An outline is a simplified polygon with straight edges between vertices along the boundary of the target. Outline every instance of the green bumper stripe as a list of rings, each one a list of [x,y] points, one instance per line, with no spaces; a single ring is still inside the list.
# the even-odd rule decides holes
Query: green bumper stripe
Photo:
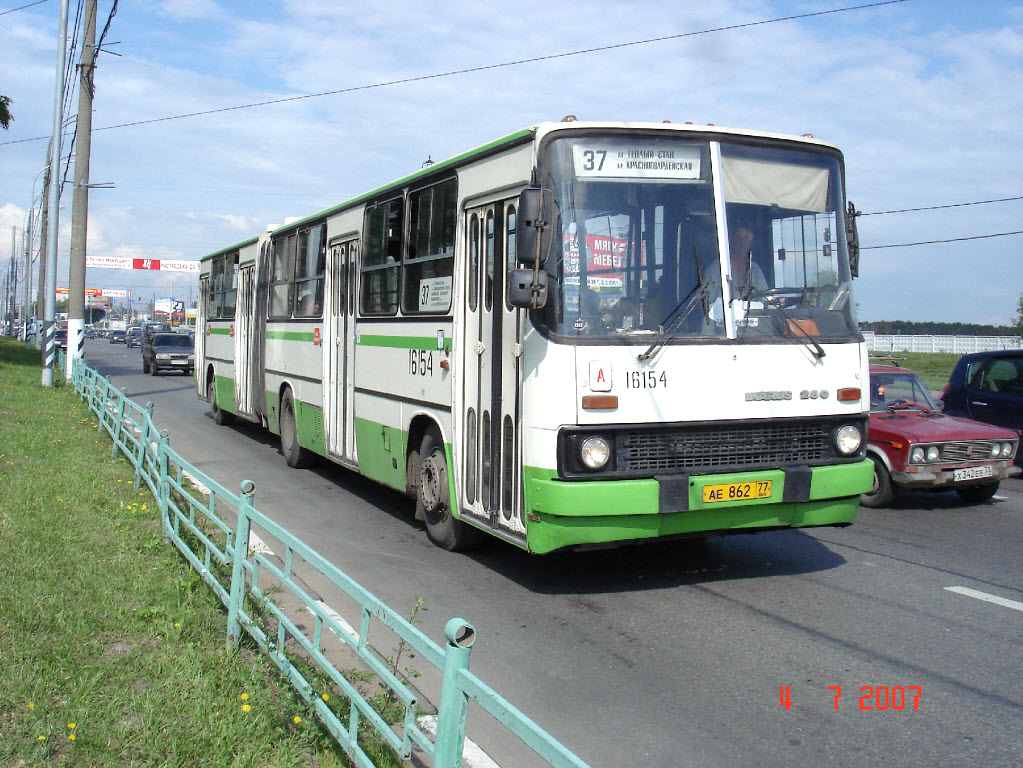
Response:
[[[212,327],[208,330],[210,335],[223,335],[227,336],[231,335],[232,330],[229,328],[218,328]]]
[[[451,339],[445,336],[442,347],[438,347],[438,340],[437,336],[429,337],[417,337],[395,336],[360,334],[357,339],[357,344],[363,346],[409,349],[435,350],[451,345]]]

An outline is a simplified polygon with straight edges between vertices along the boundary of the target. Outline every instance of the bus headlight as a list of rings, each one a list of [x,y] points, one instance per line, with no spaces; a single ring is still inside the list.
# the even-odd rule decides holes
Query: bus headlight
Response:
[[[862,444],[862,434],[859,428],[853,425],[845,425],[838,430],[835,435],[835,446],[839,453],[846,456],[856,453],[860,448]]]
[[[598,470],[604,467],[607,463],[610,457],[611,450],[609,442],[603,437],[597,436],[591,436],[583,440],[580,445],[580,457],[584,465],[589,469],[594,470]]]

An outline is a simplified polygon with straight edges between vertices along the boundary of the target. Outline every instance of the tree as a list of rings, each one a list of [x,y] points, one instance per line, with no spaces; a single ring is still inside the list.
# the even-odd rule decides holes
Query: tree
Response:
[[[0,125],[5,130],[9,129],[9,125],[13,120],[9,108],[11,101],[10,97],[0,95]]]
[[[1019,298],[1017,309],[1017,315],[1014,322],[1014,327],[1018,335],[1023,336],[1023,294],[1021,294]]]

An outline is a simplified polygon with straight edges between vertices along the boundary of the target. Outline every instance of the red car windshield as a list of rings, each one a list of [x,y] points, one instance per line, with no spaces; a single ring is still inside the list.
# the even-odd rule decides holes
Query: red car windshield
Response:
[[[884,412],[890,407],[903,405],[909,403],[915,403],[936,411],[938,408],[927,389],[915,374],[907,372],[872,372],[870,376],[871,390],[871,412]]]

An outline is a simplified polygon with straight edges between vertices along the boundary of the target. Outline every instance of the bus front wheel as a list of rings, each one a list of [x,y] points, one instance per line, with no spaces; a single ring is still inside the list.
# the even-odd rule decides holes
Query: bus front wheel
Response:
[[[280,418],[280,428],[281,450],[286,459],[287,465],[293,468],[305,468],[311,464],[311,454],[299,444],[292,391],[288,388],[281,399]]]
[[[454,518],[451,509],[447,462],[443,443],[436,429],[429,429],[424,436],[419,454],[417,486],[416,491],[416,519],[424,519],[428,538],[436,545],[448,551],[464,551],[477,546],[483,539],[481,531]]]

